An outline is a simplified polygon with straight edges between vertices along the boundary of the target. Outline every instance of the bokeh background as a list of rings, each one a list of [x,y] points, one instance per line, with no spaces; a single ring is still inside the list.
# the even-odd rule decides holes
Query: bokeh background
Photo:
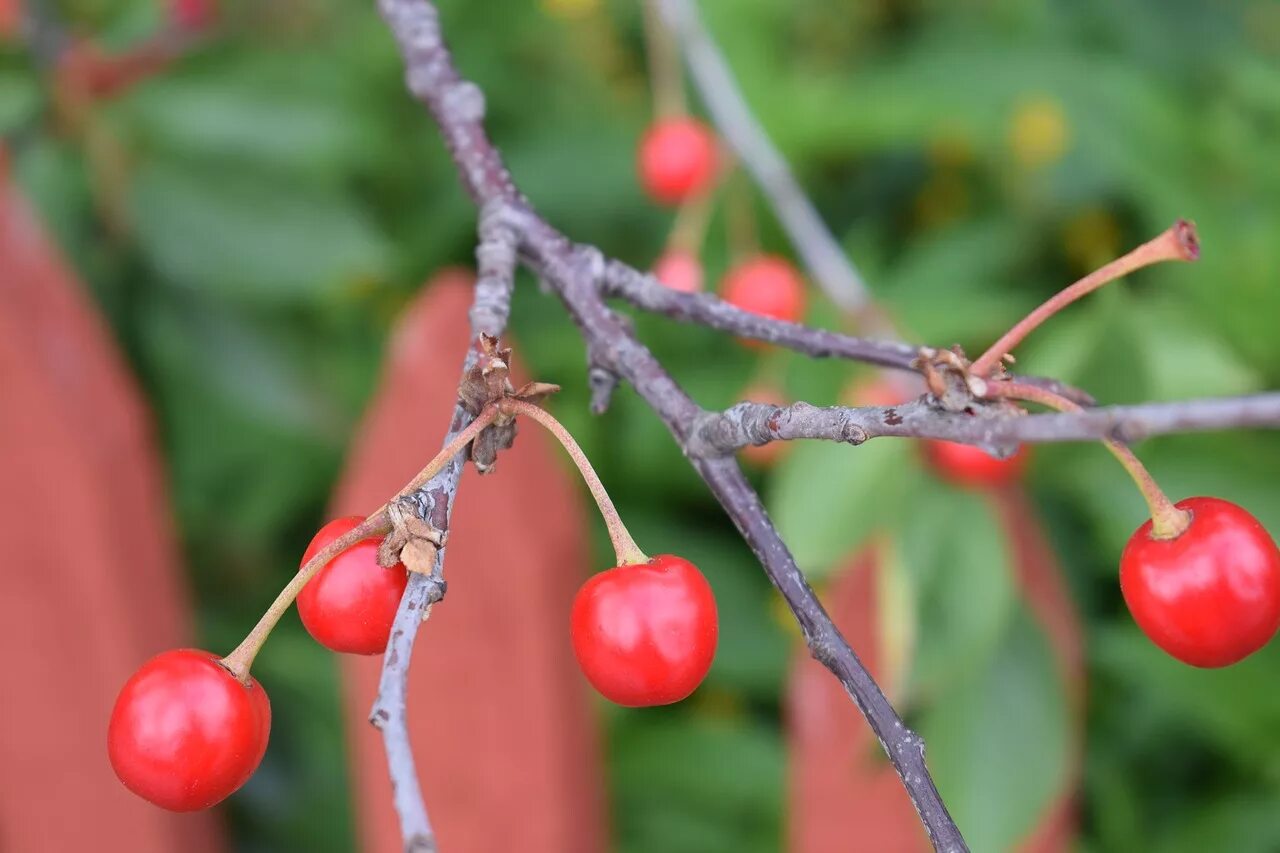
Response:
[[[1242,393],[1280,386],[1280,6],[1272,2],[927,0],[702,0],[701,7],[759,116],[884,306],[915,341],[979,350],[1043,297],[1184,216],[1198,222],[1204,259],[1142,272],[1070,309],[1019,350],[1020,369],[1080,384],[1106,403]],[[86,98],[84,80],[9,26],[0,55],[0,125],[7,162],[6,190],[25,199],[123,353],[152,417],[201,647],[232,648],[289,575],[327,510],[354,434],[375,391],[393,324],[443,269],[472,263],[475,215],[425,113],[404,92],[401,63],[372,3],[346,0],[227,1],[183,55],[113,92]],[[1022,486],[995,494],[957,490],[930,473],[913,443],[884,439],[863,447],[800,445],[751,469],[788,541],[908,718],[927,738],[938,784],[976,851],[1011,850],[1048,831],[1045,849],[1270,852],[1280,848],[1280,656],[1274,646],[1227,671],[1196,671],[1165,658],[1133,628],[1116,586],[1119,549],[1142,518],[1142,503],[1120,468],[1096,445],[1037,447]],[[801,720],[830,697],[802,674],[803,648],[776,594],[656,419],[626,390],[603,418],[588,415],[582,344],[556,302],[522,276],[511,325],[526,372],[565,387],[550,405],[585,445],[643,547],[688,555],[713,581],[723,616],[722,644],[708,683],[690,700],[665,710],[628,711],[597,704],[610,834],[618,851],[908,850],[910,841],[857,842],[894,828],[843,827],[838,848],[802,836],[841,809],[821,807],[822,792],[875,784],[887,771],[858,723],[806,742]],[[445,0],[442,20],[461,69],[486,91],[490,130],[531,201],[565,233],[645,269],[662,250],[673,216],[644,199],[632,170],[635,142],[652,116],[639,0]],[[260,773],[220,811],[235,850],[340,852],[358,849],[337,665],[290,617],[264,652],[257,674],[274,697],[274,738]],[[745,348],[715,333],[638,316],[637,331],[704,406],[728,406],[750,387],[822,404],[844,400],[871,375],[851,365]],[[1243,431],[1145,441],[1138,451],[1172,495],[1212,494],[1238,501],[1280,532],[1280,443],[1275,435]],[[134,51],[166,27],[170,12],[153,0],[47,0],[43,13],[109,55]],[[787,241],[746,179],[731,173],[719,189],[702,256],[711,287],[742,247],[745,220],[764,249],[788,255]],[[835,329],[850,325],[813,287],[808,320]],[[583,515],[592,550],[581,576],[610,562],[602,529]],[[444,353],[421,370],[453,380],[462,353]],[[17,384],[4,383],[0,405],[16,418]],[[461,572],[450,575],[450,599],[470,594]],[[437,440],[444,422],[402,425]],[[79,427],[92,433],[96,413],[86,404]],[[0,253],[0,294],[14,273]],[[0,445],[9,465],[30,449]],[[830,714],[857,717],[839,695]]]

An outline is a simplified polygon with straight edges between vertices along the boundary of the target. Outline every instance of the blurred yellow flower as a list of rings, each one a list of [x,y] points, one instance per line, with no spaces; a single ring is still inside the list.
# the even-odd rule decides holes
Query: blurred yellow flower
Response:
[[[1009,129],[1008,141],[1014,157],[1019,164],[1028,168],[1039,168],[1053,163],[1061,159],[1068,147],[1070,134],[1066,115],[1060,103],[1051,97],[1037,96],[1026,100],[1016,107]]]

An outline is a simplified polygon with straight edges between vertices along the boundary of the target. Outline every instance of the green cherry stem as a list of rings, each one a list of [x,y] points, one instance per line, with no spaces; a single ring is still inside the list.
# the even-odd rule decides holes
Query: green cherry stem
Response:
[[[1180,219],[1159,235],[1123,256],[1109,263],[1052,296],[1011,328],[977,359],[972,362],[971,371],[979,377],[987,377],[998,366],[1004,355],[1010,352],[1036,328],[1066,306],[1099,288],[1138,269],[1164,261],[1191,261],[1199,258],[1199,244],[1193,223]]]
[[[1182,534],[1191,522],[1191,513],[1176,507],[1154,480],[1150,473],[1129,447],[1117,441],[1104,439],[1103,443],[1127,471],[1148,505],[1152,520],[1152,537],[1158,539],[1172,539]],[[1014,382],[991,382],[988,387],[988,396],[1007,398],[1035,403],[1058,411],[1069,412],[1078,412],[1083,410],[1081,406],[1055,393],[1035,386]]]
[[[577,467],[596,502],[607,528],[616,555],[617,565],[646,563],[650,559],[637,545],[627,529],[602,483],[580,446],[564,426],[550,413],[538,406],[520,400],[508,399],[501,404],[506,412],[527,416],[548,430],[562,445]]]
[[[681,60],[672,32],[663,23],[656,5],[660,0],[642,0],[646,51],[655,115],[660,118],[671,118],[685,115],[687,111],[685,99]]]
[[[368,517],[359,525],[330,543],[304,564],[278,595],[243,641],[228,655],[220,663],[243,683],[248,684],[250,669],[254,660],[273,629],[307,583],[325,565],[348,548],[365,539],[385,535],[392,529],[387,509],[390,503],[416,490],[441,471],[455,455],[467,447],[500,413],[498,404],[490,404],[451,441],[393,498]]]

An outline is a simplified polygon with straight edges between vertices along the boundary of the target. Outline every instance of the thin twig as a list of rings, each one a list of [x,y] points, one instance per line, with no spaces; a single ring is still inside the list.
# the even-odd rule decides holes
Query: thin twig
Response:
[[[650,274],[639,271],[620,261],[611,259],[606,261],[601,287],[606,296],[618,298],[644,311],[661,315],[678,322],[701,325],[747,339],[763,341],[816,358],[839,358],[894,369],[916,371],[915,361],[922,353],[922,347],[897,341],[853,336],[763,316],[742,310],[709,293],[681,293],[665,287]],[[1055,380],[1038,377],[1017,376],[1018,381],[1052,391],[1082,405],[1090,405],[1094,402],[1090,395]],[[923,351],[934,352],[926,347]]]

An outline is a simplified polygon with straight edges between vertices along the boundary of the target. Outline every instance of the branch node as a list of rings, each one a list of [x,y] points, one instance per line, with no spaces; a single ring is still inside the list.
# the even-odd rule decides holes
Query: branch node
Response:
[[[595,415],[602,415],[607,411],[611,403],[613,394],[619,383],[618,376],[606,368],[596,365],[591,365],[588,370],[587,379],[590,392],[590,411]]]

